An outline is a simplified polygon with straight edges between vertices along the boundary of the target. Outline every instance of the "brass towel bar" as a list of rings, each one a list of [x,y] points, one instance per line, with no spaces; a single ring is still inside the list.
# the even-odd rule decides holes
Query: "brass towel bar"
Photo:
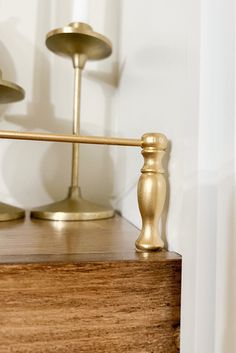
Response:
[[[154,251],[162,249],[164,244],[159,234],[159,224],[165,202],[166,192],[166,181],[164,175],[165,171],[162,165],[162,161],[168,142],[167,138],[163,134],[155,133],[148,133],[143,135],[141,139],[129,139],[121,138],[101,137],[79,136],[63,134],[51,134],[47,133],[7,131],[0,130],[0,138],[9,139],[29,140],[55,142],[81,143],[113,145],[142,147],[142,154],[144,158],[144,164],[141,170],[141,176],[138,185],[138,199],[139,207],[142,219],[142,227],[141,232],[135,244],[138,251]]]
[[[29,140],[41,141],[50,142],[63,142],[72,143],[95,144],[112,145],[127,146],[131,146],[142,147],[142,140],[136,139],[120,138],[108,137],[86,136],[79,136],[67,134],[56,134],[32,132],[20,132],[16,131],[0,130],[0,138],[10,139]]]

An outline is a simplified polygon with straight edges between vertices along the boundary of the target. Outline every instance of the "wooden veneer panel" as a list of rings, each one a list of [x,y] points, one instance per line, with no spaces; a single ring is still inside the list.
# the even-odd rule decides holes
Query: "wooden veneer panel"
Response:
[[[181,258],[177,255],[165,251],[148,255],[135,252],[128,236],[135,238],[138,231],[125,221],[115,217],[114,228],[105,236],[121,237],[121,244],[119,249],[112,248],[112,239],[106,240],[110,251],[99,252],[89,253],[89,247],[83,252],[77,247],[77,253],[66,253],[66,249],[61,246],[69,240],[62,237],[70,236],[74,239],[74,226],[70,221],[72,232],[68,227],[65,235],[61,233],[58,241],[62,254],[56,249],[45,254],[40,246],[37,254],[37,237],[45,237],[45,231],[40,232],[28,219],[19,225],[26,230],[20,233],[16,222],[9,231],[9,228],[0,229],[0,248],[1,246],[1,234],[5,248],[1,249],[0,280],[0,353],[71,353],[75,352],[90,353],[111,353],[115,352],[144,353],[178,353],[174,334],[180,320],[180,296]],[[24,245],[14,251],[13,238],[18,236],[18,245],[22,239],[27,239]],[[55,249],[58,236],[51,232]],[[81,231],[81,240],[76,240],[80,245],[86,234]],[[98,228],[107,230],[104,221]],[[11,246],[11,253],[6,248],[7,240]],[[49,230],[45,239],[51,235]],[[94,229],[97,235],[99,229]],[[49,243],[49,249],[54,249]],[[46,243],[42,247],[46,250]]]

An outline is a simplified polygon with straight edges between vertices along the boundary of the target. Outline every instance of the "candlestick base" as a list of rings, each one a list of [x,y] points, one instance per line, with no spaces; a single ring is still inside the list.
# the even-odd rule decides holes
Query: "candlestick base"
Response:
[[[40,207],[31,211],[31,217],[39,219],[51,220],[58,221],[75,221],[90,220],[103,219],[110,218],[114,216],[114,210],[111,208],[102,206],[83,199],[81,196],[80,189],[75,187],[69,189],[69,194],[67,198],[61,201]]]
[[[24,217],[25,215],[25,211],[17,207],[9,205],[4,203],[0,203],[0,221],[7,221],[19,219]]]

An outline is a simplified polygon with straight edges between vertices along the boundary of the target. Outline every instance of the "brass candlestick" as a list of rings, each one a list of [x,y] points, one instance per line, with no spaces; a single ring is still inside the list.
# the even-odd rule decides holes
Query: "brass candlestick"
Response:
[[[99,60],[108,57],[112,51],[112,46],[109,40],[100,34],[94,32],[90,26],[84,23],[71,23],[70,25],[49,32],[46,38],[46,46],[53,52],[59,55],[68,57],[72,59],[74,70],[74,96],[73,119],[73,135],[80,136],[80,112],[81,90],[81,78],[84,67],[87,60]],[[81,196],[79,185],[79,143],[73,143],[72,148],[72,160],[71,185],[69,188],[68,197],[64,200],[41,207],[31,211],[31,216],[40,219],[72,221],[75,220],[92,220],[112,217],[115,214],[113,209],[98,205],[85,200]]]
[[[15,102],[24,99],[25,93],[23,89],[19,86],[11,82],[2,79],[2,73],[0,70],[0,104],[3,104]],[[0,221],[7,221],[22,218],[25,216],[25,211],[20,208],[9,205],[4,203],[0,203]]]

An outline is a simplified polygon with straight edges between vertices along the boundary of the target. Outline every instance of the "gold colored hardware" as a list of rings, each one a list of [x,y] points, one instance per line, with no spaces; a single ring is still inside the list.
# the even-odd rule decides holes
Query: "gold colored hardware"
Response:
[[[80,133],[80,117],[81,85],[81,76],[82,72],[80,68],[76,64],[75,69],[75,79],[74,96],[73,123],[73,134],[75,135],[79,135]],[[72,147],[72,163],[71,182],[71,186],[74,187],[78,187],[79,185],[79,144],[73,144]]]
[[[73,60],[75,56],[80,56],[80,68],[84,67],[83,57],[89,60],[99,60],[107,57],[111,55],[112,49],[112,45],[110,41],[104,36],[98,33],[94,32],[90,25],[84,23],[76,22],[70,24],[67,26],[53,30],[48,33],[46,37],[46,45],[48,49],[57,54],[63,56],[69,57]]]
[[[138,251],[154,251],[159,250],[165,246],[159,234],[158,226],[164,205],[166,196],[166,183],[164,175],[164,170],[162,164],[162,159],[165,153],[167,147],[168,141],[164,135],[160,134],[149,133],[142,136],[142,148],[143,146],[142,154],[144,158],[144,164],[141,170],[142,174],[138,184],[138,199],[139,207],[142,219],[142,230],[135,244]]]
[[[114,145],[121,146],[125,146],[142,147],[142,141],[138,139],[119,138],[111,137],[86,136],[78,136],[67,134],[40,133],[36,132],[23,132],[4,130],[0,130],[0,138],[8,139],[29,140],[36,141],[55,142],[74,143],[91,144]]]
[[[91,27],[84,23],[72,23],[67,26],[62,28],[56,29],[48,33],[46,40],[46,45],[48,49],[57,54],[62,56],[66,56],[72,59],[74,70],[74,93],[73,116],[73,132],[74,136],[80,136],[80,119],[81,83],[82,71],[87,60],[99,60],[108,57],[112,51],[112,46],[109,40],[105,37],[93,31]],[[72,158],[71,185],[69,189],[68,197],[64,200],[48,205],[36,209],[31,212],[31,216],[37,218],[53,220],[88,220],[113,217],[114,213],[113,209],[97,205],[82,199],[79,184],[79,143],[73,143],[72,148]]]
[[[144,164],[141,170],[142,174],[138,184],[138,197],[139,207],[142,219],[142,230],[135,244],[138,251],[151,251],[160,250],[164,245],[159,235],[158,227],[164,204],[166,195],[166,182],[164,176],[165,171],[162,165],[162,161],[168,142],[167,138],[161,134],[150,133],[143,135],[142,140],[134,139],[130,139],[106,137],[100,137],[80,136],[61,134],[35,133],[30,132],[0,131],[0,138],[54,142],[80,143],[99,144],[142,147],[142,154],[144,158]],[[41,211],[40,207],[34,215],[36,219],[39,213],[39,218],[41,218],[40,211],[45,219],[66,220],[70,217],[70,220],[83,220],[95,215],[97,219],[102,218],[107,218],[109,210],[105,209],[102,210],[100,205],[98,206],[81,199],[79,188],[70,187],[68,199],[55,203],[55,209],[52,205],[44,206]],[[77,200],[81,200],[83,212],[79,213],[73,211],[74,207],[78,207]],[[85,212],[87,207],[88,213]],[[93,214],[91,216],[91,209]]]
[[[70,221],[74,221],[89,220],[110,218],[114,215],[114,211],[100,205],[96,205],[96,204],[83,199],[82,199],[79,187],[70,187],[68,197],[64,200],[47,205],[36,209],[31,211],[31,215],[35,218],[50,220]]]
[[[4,203],[0,203],[0,221],[7,221],[19,219],[24,217],[25,216],[25,212],[23,209],[9,205]]]
[[[0,70],[0,104],[4,104],[9,103],[16,102],[21,100],[24,99],[25,95],[25,91],[19,86],[11,82],[2,79],[2,73]]]
[[[2,79],[2,73],[0,70],[0,104],[3,104],[15,102],[24,99],[25,93],[25,91],[19,86],[11,82]],[[4,203],[0,203],[0,221],[7,221],[22,218],[25,216],[25,212],[21,209]]]

